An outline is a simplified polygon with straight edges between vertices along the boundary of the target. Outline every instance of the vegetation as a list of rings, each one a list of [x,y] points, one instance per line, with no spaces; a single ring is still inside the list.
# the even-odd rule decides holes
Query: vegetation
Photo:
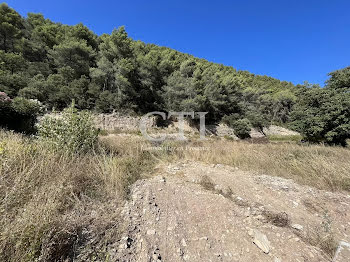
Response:
[[[0,32],[2,40],[0,44],[0,91],[5,92],[11,100],[18,97],[40,101],[48,110],[55,109],[61,110],[69,106],[72,100],[76,101],[76,108],[105,112],[120,111],[141,114],[153,111],[207,111],[207,122],[218,123],[226,116],[235,116],[234,122],[230,121],[239,136],[243,138],[247,137],[247,128],[251,126],[261,129],[271,123],[289,125],[301,132],[308,141],[344,145],[349,135],[349,103],[350,67],[330,73],[325,89],[307,84],[295,86],[291,83],[264,76],[254,75],[246,71],[238,71],[233,68],[213,63],[167,48],[132,40],[122,26],[110,34],[96,35],[82,24],[71,26],[53,22],[39,14],[29,13],[25,19],[5,4],[0,4]],[[13,129],[23,131],[23,129],[9,126]],[[10,127],[2,122],[1,126]]]
[[[308,141],[345,146],[350,136],[350,67],[332,72],[324,88],[309,84],[297,85],[265,76],[254,75],[248,72],[213,63],[167,48],[132,40],[122,26],[110,34],[96,35],[82,24],[71,26],[55,23],[38,14],[29,13],[25,19],[5,4],[0,4],[0,127],[29,134],[37,134],[30,137],[0,129],[0,261],[108,261],[108,247],[115,245],[124,223],[119,219],[121,205],[128,196],[131,184],[146,174],[158,163],[177,160],[187,160],[231,165],[246,170],[293,179],[297,182],[332,191],[342,190],[350,191],[349,160],[350,152],[347,148],[312,145],[302,146],[296,143],[276,143],[282,141],[300,142],[302,138]],[[169,142],[162,144],[164,151],[147,152],[139,149],[150,144],[138,135],[119,136],[115,134],[98,137],[98,131],[93,126],[91,111],[110,113],[115,110],[130,113],[142,114],[152,111],[206,111],[208,123],[222,122],[233,128],[238,137],[247,138],[252,127],[262,130],[271,123],[290,126],[304,136],[268,137],[273,143],[259,144],[213,139],[207,141]],[[169,146],[202,146],[211,150],[169,150]],[[54,116],[46,116],[36,125],[37,116],[46,109],[58,113]],[[205,189],[214,190],[214,183],[206,177],[200,182]],[[283,218],[270,214],[271,220],[278,224]],[[330,244],[322,249],[333,251],[334,247]],[[321,243],[317,234],[314,245]]]
[[[211,164],[224,164],[237,167],[243,170],[255,172],[292,179],[297,183],[331,191],[337,191],[341,190],[350,191],[350,175],[348,171],[350,167],[349,161],[343,161],[350,158],[350,151],[348,148],[336,147],[330,147],[322,145],[301,145],[294,143],[272,143],[256,144],[243,141],[215,140],[210,140],[206,141],[195,141],[189,142],[188,147],[201,147],[208,150],[173,150],[174,154],[169,157],[170,161],[185,160],[198,161]],[[170,147],[183,146],[174,142],[168,142],[168,144],[164,144],[165,149]]]
[[[325,88],[313,87],[303,88],[300,90],[299,101],[295,106],[294,110],[292,113],[292,126],[303,134],[308,141],[315,142],[324,142],[330,144],[338,144],[346,146],[346,141],[350,136],[350,87],[341,86],[337,88],[332,82],[336,79],[330,79],[331,86]],[[350,74],[348,76],[350,80]]]
[[[53,151],[51,147],[41,140],[27,138],[20,135],[0,130],[0,236],[0,261],[7,261],[108,261],[107,245],[116,241],[124,225],[119,217],[119,209],[128,195],[129,186],[151,167],[153,163],[147,152],[142,152],[136,149],[144,142],[130,138],[126,141],[121,139],[112,144],[114,154],[101,145],[99,150],[85,154],[68,154],[64,151]]]
[[[129,186],[138,179],[145,176],[156,164],[174,161],[201,161],[215,164],[220,163],[234,166],[244,170],[291,178],[300,183],[334,191],[341,190],[350,191],[349,162],[342,160],[350,158],[350,151],[346,148],[315,145],[307,146],[281,143],[273,144],[254,144],[242,142],[218,140],[179,142],[174,141],[163,144],[164,150],[144,151],[139,148],[151,146],[138,135],[116,135],[100,137],[98,144],[84,154],[67,154],[67,150],[52,150],[52,146],[42,139],[30,138],[6,131],[0,131],[0,220],[0,261],[62,261],[66,260],[83,261],[108,261],[108,251],[115,243],[125,227],[120,219],[120,207],[129,194]],[[186,146],[208,147],[210,150],[169,150],[169,146]],[[204,180],[200,183],[207,188],[213,188],[212,183]]]
[[[35,124],[37,119],[37,115],[42,111],[42,106],[40,102],[36,100],[28,99],[21,97],[17,97],[13,99],[7,96],[4,92],[0,92],[0,126],[26,133],[30,134],[35,132]]]
[[[38,134],[40,139],[50,145],[54,150],[59,151],[63,150],[70,154],[87,152],[93,149],[97,143],[98,131],[94,126],[91,114],[87,112],[78,112],[74,107],[73,102],[70,108],[64,109],[61,115],[54,116],[48,115],[43,118],[38,126]]]
[[[184,110],[208,111],[210,120],[218,123],[225,114],[239,113],[241,115],[260,111],[269,121],[287,122],[289,110],[295,98],[293,84],[264,76],[257,76],[245,71],[238,71],[232,68],[216,64],[167,48],[132,40],[122,26],[110,34],[104,34],[99,37],[82,24],[71,26],[55,23],[38,14],[29,13],[25,19],[5,4],[1,4],[0,9],[1,14],[0,29],[3,41],[0,46],[0,89],[12,98],[19,96],[40,101],[50,109],[55,108],[60,110],[67,107],[74,98],[78,109],[86,109],[107,112],[114,110],[144,113],[156,110],[166,111],[171,110],[179,111]]]

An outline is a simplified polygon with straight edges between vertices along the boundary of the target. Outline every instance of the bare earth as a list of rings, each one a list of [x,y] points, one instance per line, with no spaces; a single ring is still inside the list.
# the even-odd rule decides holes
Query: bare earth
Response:
[[[201,163],[186,162],[174,164],[170,166],[164,165],[158,167],[156,171],[158,175],[135,183],[132,189],[131,198],[124,207],[123,214],[126,224],[126,232],[111,256],[117,258],[116,261],[250,261],[284,261],[332,261],[332,258],[316,245],[314,239],[318,236],[318,242],[327,241],[327,234],[334,236],[337,246],[340,240],[350,244],[350,194],[332,193],[296,184],[292,181],[276,177],[264,176],[245,172],[231,167],[220,165],[208,165]],[[350,261],[348,246],[340,249],[337,256],[333,261]],[[201,182],[205,176],[213,182],[214,188],[204,186]]]

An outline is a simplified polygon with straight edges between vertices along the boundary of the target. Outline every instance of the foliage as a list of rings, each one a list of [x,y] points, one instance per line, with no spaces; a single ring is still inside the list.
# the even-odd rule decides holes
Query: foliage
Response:
[[[97,141],[98,131],[94,127],[94,126],[91,114],[85,111],[76,111],[73,102],[70,107],[63,110],[62,115],[52,116],[48,115],[43,117],[43,118],[38,125],[38,135],[40,139],[50,144],[55,151],[63,150],[71,154],[76,153],[84,153],[93,149]]]
[[[38,113],[42,111],[42,108],[40,102],[35,100],[23,98],[24,97],[17,97],[12,100],[12,107],[16,113],[21,114],[21,115],[31,117],[29,116],[35,117],[39,114]]]
[[[108,154],[101,148],[96,154],[74,155],[62,154],[52,151],[46,141],[42,141],[0,130],[0,159],[1,163],[0,168],[0,208],[1,212],[0,221],[0,261],[14,262],[19,261],[27,262],[34,261],[110,261],[110,250],[120,239],[123,227],[115,222],[120,220],[120,208],[123,200],[127,198],[130,184],[140,178],[143,172],[147,172],[155,160],[140,150],[141,144],[129,138],[115,140],[113,146],[119,155]],[[85,241],[94,235],[93,249],[90,241]]]
[[[223,116],[237,113],[249,119],[253,126],[261,127],[268,121],[287,122],[293,101],[294,87],[291,83],[284,82],[265,76],[257,76],[245,71],[238,71],[230,67],[216,64],[167,48],[132,40],[123,26],[115,30],[110,35],[104,34],[99,37],[82,24],[70,26],[52,22],[40,14],[29,13],[25,19],[15,11],[2,3],[0,10],[2,16],[0,32],[7,40],[0,44],[0,91],[4,91],[12,98],[19,96],[29,99],[37,99],[48,108],[61,110],[67,107],[73,98],[76,102],[77,108],[107,112],[115,110],[131,112],[142,114],[152,111],[207,111],[207,121],[211,123],[219,122]]]
[[[13,99],[9,98],[6,93],[0,91],[0,113],[1,117],[0,122],[0,127],[11,129],[15,130],[19,132],[30,133],[35,133],[35,125],[38,114],[43,110],[42,106],[40,102],[35,100],[27,99],[21,97],[17,97]]]
[[[234,129],[234,132],[236,136],[242,139],[249,138],[250,136],[250,132],[252,127],[251,122],[247,119],[246,118],[240,119],[238,114],[230,114],[232,115],[227,115],[223,117],[223,123]]]
[[[240,138],[244,139],[245,138],[250,138],[251,124],[249,120],[244,118],[245,119],[240,119],[234,122],[233,128],[234,128],[235,135]]]
[[[142,114],[154,111],[197,111],[208,112],[206,119],[207,123],[219,123],[225,116],[240,115],[235,120],[239,135],[244,137],[249,125],[260,130],[271,123],[285,126],[293,122],[290,126],[300,131],[310,141],[343,144],[348,135],[348,114],[346,110],[350,85],[350,66],[330,73],[330,78],[326,83],[325,89],[315,88],[311,92],[309,84],[295,86],[291,83],[266,76],[260,76],[226,66],[209,62],[168,48],[132,40],[122,26],[111,33],[98,36],[82,24],[70,26],[52,22],[40,14],[29,13],[26,19],[5,4],[0,4],[0,90],[12,98],[19,96],[28,99],[35,99],[41,102],[46,108],[62,110],[67,107],[72,100],[76,100],[76,107],[80,110],[92,110],[106,113],[116,111]]]
[[[327,82],[327,86],[330,88],[335,89],[345,89],[350,90],[350,67],[346,67],[346,68],[329,73],[330,78]]]
[[[306,87],[300,91],[300,99],[294,109],[292,116],[293,121],[291,124],[294,128],[302,133],[308,141],[315,142],[324,142],[330,144],[346,145],[346,141],[350,136],[350,92],[343,92],[328,88]]]

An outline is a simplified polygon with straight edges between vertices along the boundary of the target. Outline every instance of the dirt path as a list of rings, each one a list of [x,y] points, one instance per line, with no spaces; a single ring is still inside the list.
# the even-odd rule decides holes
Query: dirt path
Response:
[[[117,261],[275,261],[331,261],[324,251],[338,243],[332,240],[331,236],[338,240],[350,242],[350,195],[326,192],[295,184],[290,180],[274,177],[254,175],[222,165],[207,165],[199,163],[179,163],[169,166],[160,166],[157,171],[159,175],[149,179],[138,181],[132,188],[131,200],[126,204],[123,213],[127,226],[126,233],[112,257],[118,257]],[[347,250],[343,250],[335,261],[349,261],[342,258]]]

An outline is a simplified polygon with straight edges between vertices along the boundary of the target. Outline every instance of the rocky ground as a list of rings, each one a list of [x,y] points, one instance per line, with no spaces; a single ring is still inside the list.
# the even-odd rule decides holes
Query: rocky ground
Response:
[[[126,204],[122,213],[127,225],[126,233],[110,255],[118,261],[265,261],[334,261],[341,262],[350,261],[350,195],[341,193],[331,193],[299,185],[290,180],[245,172],[229,166],[184,162],[171,165],[160,165],[155,171],[158,175],[136,182],[133,186],[130,200]]]

